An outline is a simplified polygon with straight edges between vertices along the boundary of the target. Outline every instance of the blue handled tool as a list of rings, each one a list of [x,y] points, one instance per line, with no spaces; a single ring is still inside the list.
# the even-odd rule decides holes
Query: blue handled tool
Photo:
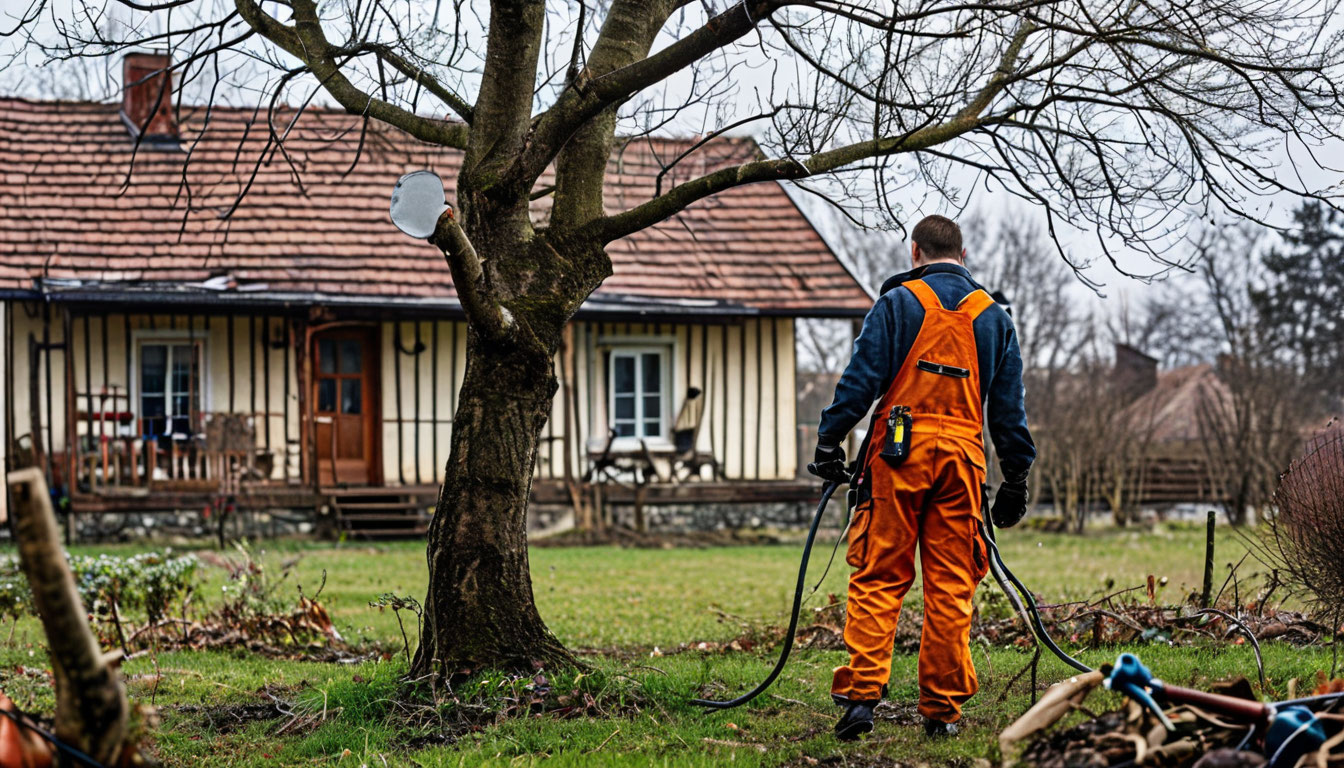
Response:
[[[1161,709],[1156,699],[1199,707],[1235,721],[1248,723],[1264,734],[1264,754],[1269,757],[1269,768],[1286,768],[1296,765],[1301,756],[1319,749],[1326,739],[1326,733],[1320,720],[1307,704],[1334,701],[1339,697],[1319,697],[1315,699],[1273,703],[1265,703],[1169,685],[1154,677],[1151,671],[1132,653],[1124,653],[1119,656],[1104,683],[1108,689],[1122,693],[1151,711],[1168,730],[1174,730],[1174,725]]]
[[[1174,730],[1174,725],[1154,699],[1150,691],[1155,690],[1160,691],[1165,687],[1161,680],[1154,678],[1150,670],[1132,653],[1124,653],[1119,656],[1110,674],[1104,681],[1105,688],[1124,694],[1152,712],[1168,731]]]

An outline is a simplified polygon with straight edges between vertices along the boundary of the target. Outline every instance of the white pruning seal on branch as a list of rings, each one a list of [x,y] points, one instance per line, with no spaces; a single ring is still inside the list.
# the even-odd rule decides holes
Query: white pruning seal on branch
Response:
[[[391,197],[390,212],[393,223],[404,233],[416,239],[427,239],[434,234],[439,218],[449,207],[446,202],[444,186],[438,175],[428,170],[417,170],[402,176],[396,183]]]

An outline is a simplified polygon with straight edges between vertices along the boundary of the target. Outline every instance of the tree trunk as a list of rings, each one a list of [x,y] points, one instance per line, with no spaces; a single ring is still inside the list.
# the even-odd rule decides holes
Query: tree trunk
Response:
[[[469,329],[466,371],[454,420],[453,441],[442,490],[428,536],[429,585],[420,642],[412,670],[413,677],[462,675],[484,668],[526,671],[549,665],[577,663],[545,625],[535,606],[528,564],[526,514],[538,442],[558,386],[551,362],[560,342],[561,326],[529,329],[518,344],[490,343]]]

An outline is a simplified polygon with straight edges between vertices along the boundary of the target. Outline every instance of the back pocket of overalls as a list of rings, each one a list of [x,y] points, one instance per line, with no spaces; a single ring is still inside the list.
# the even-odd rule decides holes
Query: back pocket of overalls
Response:
[[[967,446],[963,446],[964,461],[973,469],[972,476],[974,481],[971,487],[967,489],[972,498],[972,508],[979,513],[972,516],[970,533],[972,541],[972,575],[977,582],[985,577],[989,569],[988,545],[983,538],[982,531],[984,508],[983,484],[986,477],[986,468],[982,450],[978,452]]]
[[[850,525],[849,534],[849,541],[846,557],[846,563],[852,567],[859,568],[864,564],[866,558],[868,534],[873,512],[873,506],[871,492],[865,493],[866,485],[860,489]]]

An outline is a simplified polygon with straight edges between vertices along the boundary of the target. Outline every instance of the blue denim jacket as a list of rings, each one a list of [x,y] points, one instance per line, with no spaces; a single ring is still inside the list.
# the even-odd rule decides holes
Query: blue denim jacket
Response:
[[[912,345],[923,321],[924,310],[911,291],[898,289],[902,282],[923,278],[946,307],[955,307],[967,294],[981,287],[964,267],[949,263],[936,263],[889,278],[854,343],[851,359],[837,386],[833,402],[821,414],[818,443],[837,446],[888,389]],[[986,422],[1005,478],[1025,477],[1037,453],[1027,427],[1024,403],[1023,366],[1012,320],[1003,308],[994,304],[974,321],[982,395],[987,405]]]

